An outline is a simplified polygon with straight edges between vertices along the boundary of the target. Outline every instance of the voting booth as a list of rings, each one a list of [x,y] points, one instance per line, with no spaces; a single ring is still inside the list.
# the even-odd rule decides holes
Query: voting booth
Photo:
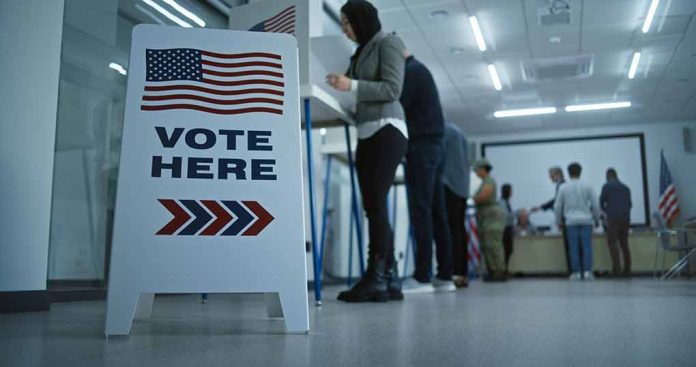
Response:
[[[312,130],[327,127],[343,126],[346,140],[346,154],[351,175],[351,219],[356,233],[358,260],[362,271],[364,271],[362,212],[358,202],[357,183],[353,168],[353,153],[349,125],[353,123],[351,113],[343,106],[355,106],[354,96],[350,93],[336,92],[325,83],[325,76],[330,72],[346,72],[354,47],[344,36],[322,36],[321,31],[321,20],[323,16],[323,4],[321,0],[264,0],[232,8],[229,17],[229,28],[235,30],[274,33],[283,33],[293,35],[297,39],[300,68],[300,96],[304,110],[303,118],[306,141],[307,172],[310,233],[311,239],[314,276],[314,289],[316,304],[320,305],[322,300],[321,283],[326,225],[326,214],[323,215],[322,228],[319,228],[316,217],[314,186],[314,152]]]
[[[151,312],[154,293],[265,293],[269,317],[284,317],[288,333],[309,331],[304,226],[297,43],[292,35],[140,25],[133,31],[120,168],[114,225],[111,271],[107,304],[106,335],[128,335],[134,316],[147,317]]]

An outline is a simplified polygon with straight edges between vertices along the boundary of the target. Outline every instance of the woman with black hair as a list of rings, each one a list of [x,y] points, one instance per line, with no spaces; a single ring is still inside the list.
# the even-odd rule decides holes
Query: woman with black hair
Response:
[[[505,213],[496,201],[496,181],[489,175],[493,167],[487,159],[483,158],[476,161],[474,165],[475,174],[483,181],[473,198],[477,208],[477,217],[479,236],[479,241],[489,272],[488,276],[484,277],[484,281],[506,281],[504,258],[503,257],[503,234],[506,222],[506,217]]]
[[[394,253],[394,237],[389,221],[386,197],[394,179],[395,173],[405,154],[407,147],[407,130],[403,109],[399,102],[402,89],[405,62],[401,42],[396,36],[382,32],[377,10],[372,4],[363,0],[350,0],[341,9],[342,30],[347,37],[359,45],[351,59],[349,70],[346,74],[328,74],[327,83],[337,90],[355,93],[357,102],[355,120],[358,133],[358,144],[356,152],[356,167],[363,204],[369,223],[368,269],[362,279],[352,288],[339,294],[338,299],[348,302],[386,301],[390,299],[403,300]]]

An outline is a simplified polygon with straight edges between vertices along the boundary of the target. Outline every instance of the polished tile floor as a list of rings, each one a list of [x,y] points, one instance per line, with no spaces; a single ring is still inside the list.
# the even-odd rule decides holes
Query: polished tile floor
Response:
[[[310,305],[311,331],[310,335],[283,335],[283,321],[267,320],[262,299],[259,295],[211,295],[208,305],[200,304],[197,295],[157,297],[152,319],[135,323],[130,337],[105,339],[102,334],[105,311],[104,301],[53,305],[50,312],[0,315],[0,367],[27,366],[153,366],[424,366],[428,367],[459,366],[696,366],[696,281],[655,282],[648,279],[570,283],[564,280],[513,280],[505,284],[473,284],[471,288],[452,293],[412,295],[404,301],[385,304],[343,304],[333,300],[340,288],[328,286],[323,308]]]

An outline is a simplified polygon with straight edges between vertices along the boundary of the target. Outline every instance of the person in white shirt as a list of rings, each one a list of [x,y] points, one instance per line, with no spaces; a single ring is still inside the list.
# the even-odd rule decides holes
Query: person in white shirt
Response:
[[[567,234],[568,240],[571,271],[570,280],[590,280],[594,279],[592,272],[592,239],[593,225],[598,226],[599,222],[599,211],[598,200],[591,186],[579,180],[582,169],[580,163],[574,162],[568,166],[570,181],[560,187],[554,206],[555,216],[559,227],[564,228]],[[580,259],[581,249],[583,258],[581,270]]]

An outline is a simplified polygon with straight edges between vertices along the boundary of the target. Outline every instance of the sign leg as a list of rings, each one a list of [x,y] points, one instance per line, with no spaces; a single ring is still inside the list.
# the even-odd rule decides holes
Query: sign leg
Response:
[[[155,293],[144,293],[140,295],[137,305],[135,315],[135,319],[146,319],[151,318],[154,301]]]
[[[264,293],[264,299],[267,311],[268,317],[271,318],[283,318],[284,316],[279,293]]]
[[[137,304],[139,300],[139,293],[135,292],[125,291],[110,289],[107,304],[107,313],[105,329],[105,333],[107,337],[113,335],[129,335],[136,309]]]
[[[308,305],[306,285],[302,284],[300,288],[300,286],[288,289],[279,293],[280,302],[282,306],[282,312],[285,318],[286,331],[289,333],[308,333],[309,329],[309,324]]]

